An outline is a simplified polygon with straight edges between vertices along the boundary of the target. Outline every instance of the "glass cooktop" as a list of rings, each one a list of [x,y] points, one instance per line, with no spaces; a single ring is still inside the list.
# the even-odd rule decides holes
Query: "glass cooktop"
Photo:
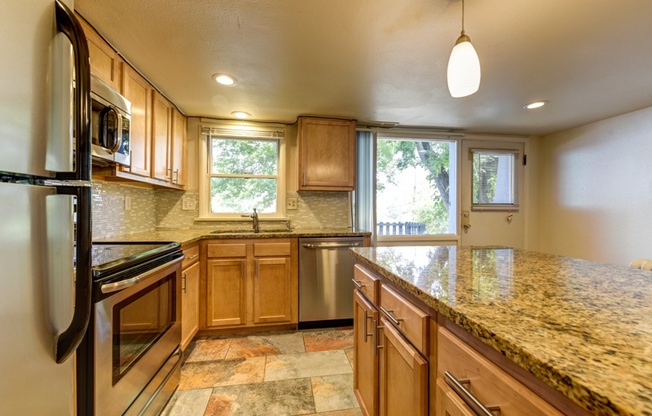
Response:
[[[140,264],[176,251],[180,251],[180,243],[127,242],[123,243],[109,242],[107,243],[92,243],[92,265],[93,275],[96,279],[104,275],[111,274]]]

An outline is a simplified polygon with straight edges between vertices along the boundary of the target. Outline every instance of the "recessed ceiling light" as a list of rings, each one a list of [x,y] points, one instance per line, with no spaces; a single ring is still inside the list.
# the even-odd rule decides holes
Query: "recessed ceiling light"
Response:
[[[248,113],[243,111],[235,111],[231,113],[234,117],[241,119],[246,119],[252,116]]]
[[[529,110],[534,109],[536,109],[544,106],[548,104],[550,102],[546,100],[539,100],[541,101],[536,101],[529,103],[524,106],[524,108]]]
[[[219,73],[212,76],[215,81],[222,85],[228,86],[232,86],[236,84],[237,83],[237,79],[232,76],[225,74],[221,74]]]

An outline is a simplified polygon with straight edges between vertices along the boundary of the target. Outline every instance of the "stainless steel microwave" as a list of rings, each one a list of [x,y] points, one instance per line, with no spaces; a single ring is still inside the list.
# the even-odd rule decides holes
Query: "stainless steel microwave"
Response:
[[[92,114],[91,119],[92,141],[92,151],[93,163],[101,165],[108,165],[114,163],[130,166],[131,103],[107,84],[91,74],[91,94]]]

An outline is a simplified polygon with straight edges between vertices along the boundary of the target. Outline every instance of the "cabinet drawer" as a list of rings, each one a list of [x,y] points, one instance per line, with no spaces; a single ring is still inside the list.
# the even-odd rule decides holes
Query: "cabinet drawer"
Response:
[[[391,321],[398,322],[398,326],[412,344],[418,348],[420,352],[427,356],[428,354],[429,330],[429,316],[386,285],[381,285],[380,296],[380,304],[381,312]]]
[[[378,278],[365,269],[359,265],[356,265],[354,269],[354,285],[374,304],[378,304],[378,289],[380,282]]]
[[[273,256],[289,256],[291,252],[291,244],[288,240],[287,242],[257,242],[253,244],[254,248],[254,257]]]
[[[207,258],[227,258],[242,257],[246,257],[246,243],[217,244],[219,243],[208,243],[207,246]]]
[[[190,247],[183,250],[184,258],[182,261],[182,270],[199,260],[199,245],[195,245],[195,246]]]
[[[486,405],[499,406],[502,415],[511,416],[561,416],[562,414],[549,404],[530,390],[444,328],[439,328],[437,342],[437,384],[445,383],[445,375],[446,371],[458,380],[463,379],[468,380],[471,384],[464,384],[480,402]],[[455,394],[448,390],[448,395]]]

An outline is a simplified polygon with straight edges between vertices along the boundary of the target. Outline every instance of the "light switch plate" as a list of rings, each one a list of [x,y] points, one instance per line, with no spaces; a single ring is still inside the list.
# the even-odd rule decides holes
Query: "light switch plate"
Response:
[[[195,209],[195,200],[194,198],[186,197],[182,197],[182,210],[186,211],[190,211]]]

